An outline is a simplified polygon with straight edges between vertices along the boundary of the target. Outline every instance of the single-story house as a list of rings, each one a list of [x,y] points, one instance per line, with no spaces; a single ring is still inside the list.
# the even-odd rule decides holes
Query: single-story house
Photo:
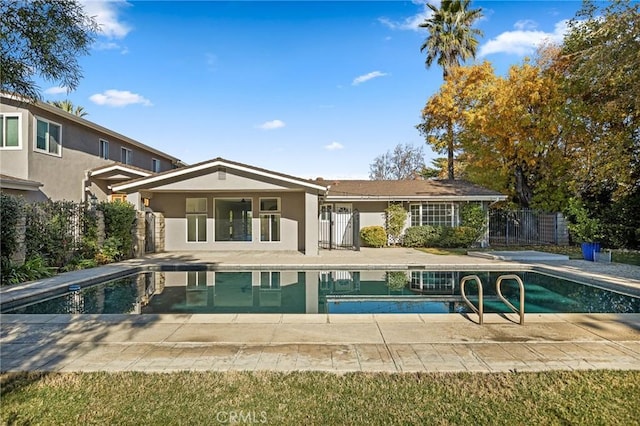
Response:
[[[308,255],[316,255],[323,239],[323,225],[333,214],[349,216],[357,209],[360,219],[358,228],[374,225],[384,225],[384,212],[390,203],[402,203],[408,212],[407,226],[424,225],[459,226],[459,204],[467,202],[477,202],[485,206],[507,199],[502,194],[461,181],[412,180],[408,181],[376,181],[352,180],[330,181],[321,179],[309,180],[220,158],[216,158],[193,165],[116,183],[109,187],[115,198],[120,194],[140,210],[161,213],[164,219],[164,251],[204,250],[273,250],[300,251]],[[348,224],[334,232],[343,235],[352,224],[348,219]],[[103,169],[91,172],[99,175],[108,172]]]

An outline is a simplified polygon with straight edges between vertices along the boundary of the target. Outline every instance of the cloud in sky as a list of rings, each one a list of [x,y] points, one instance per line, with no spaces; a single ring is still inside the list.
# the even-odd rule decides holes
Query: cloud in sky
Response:
[[[45,94],[54,95],[60,94],[64,94],[68,93],[69,89],[66,87],[55,86],[49,88],[45,90],[44,91]]]
[[[100,32],[105,36],[111,38],[124,38],[132,29],[128,24],[120,20],[119,13],[123,7],[131,6],[131,4],[124,0],[82,0],[82,4],[85,11],[88,15],[95,18],[100,28]]]
[[[519,21],[514,24],[515,31],[510,31],[504,32],[489,41],[480,47],[478,56],[481,57],[496,53],[503,53],[523,56],[534,53],[537,47],[545,41],[549,42],[558,43],[562,42],[564,36],[568,29],[568,21],[564,20],[556,23],[553,32],[547,32],[535,30],[536,26],[535,22],[528,20],[523,21]]]
[[[325,149],[331,151],[344,149],[344,146],[338,142],[334,141],[329,144],[324,146]]]
[[[407,30],[418,31],[422,29],[418,26],[431,16],[433,12],[428,8],[425,2],[421,1],[413,1],[411,2],[422,7],[421,11],[400,21],[395,21],[385,17],[378,18],[378,22],[379,22],[390,29],[395,30]]]
[[[357,77],[353,80],[352,85],[358,85],[372,79],[380,77],[386,76],[389,74],[382,72],[378,71],[374,71]]]
[[[88,98],[93,102],[99,105],[105,105],[115,107],[122,107],[134,104],[140,104],[144,106],[151,106],[153,105],[149,100],[138,94],[133,93],[129,91],[123,91],[112,89],[93,95]]]
[[[259,125],[258,128],[265,130],[271,130],[285,127],[286,126],[285,122],[281,121],[282,120],[274,119],[276,120],[267,121]]]

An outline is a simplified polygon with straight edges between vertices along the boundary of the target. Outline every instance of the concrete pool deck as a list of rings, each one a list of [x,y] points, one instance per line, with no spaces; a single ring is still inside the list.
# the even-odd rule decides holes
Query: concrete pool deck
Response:
[[[314,370],[339,372],[362,371],[405,372],[428,371],[531,371],[585,369],[640,369],[640,314],[525,314],[525,325],[519,326],[513,315],[486,314],[484,326],[478,325],[476,315],[444,314],[251,314],[149,315],[22,315],[3,314],[0,320],[0,371],[91,371],[272,370],[283,371]],[[208,263],[221,268],[265,267],[271,269],[299,267],[317,269],[420,268],[435,270],[524,270],[540,268],[558,275],[572,275],[585,282],[608,283],[632,294],[640,294],[640,267],[579,261],[563,261],[531,264],[460,256],[436,256],[405,248],[364,249],[360,252],[333,251],[310,257],[295,253],[207,253],[191,252],[158,254],[105,267],[64,274],[39,282],[1,289],[0,298],[21,297],[54,285],[64,285],[146,265]]]

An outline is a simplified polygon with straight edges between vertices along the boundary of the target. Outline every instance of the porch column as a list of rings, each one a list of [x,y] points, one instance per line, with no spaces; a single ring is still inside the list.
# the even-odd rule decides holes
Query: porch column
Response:
[[[319,227],[318,216],[319,212],[318,207],[318,195],[313,193],[305,192],[305,255],[318,256],[318,250],[319,238],[318,231]]]

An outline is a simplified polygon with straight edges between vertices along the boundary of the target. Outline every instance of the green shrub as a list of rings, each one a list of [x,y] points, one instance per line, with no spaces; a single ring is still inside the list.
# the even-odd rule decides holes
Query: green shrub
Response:
[[[409,280],[406,272],[402,271],[387,271],[386,274],[386,283],[389,289],[396,290],[400,290],[404,288],[408,284]]]
[[[407,212],[401,204],[391,204],[385,211],[385,228],[388,235],[395,245],[398,243],[407,219]]]
[[[361,229],[360,234],[361,239],[364,245],[371,247],[382,247],[386,245],[387,241],[387,234],[385,230],[382,226],[369,226]]]
[[[8,264],[17,248],[17,228],[18,218],[22,215],[23,207],[23,199],[2,193],[0,193],[0,222],[2,225],[0,228],[0,255],[4,264]]]
[[[105,233],[107,239],[113,238],[112,244],[116,247],[109,247],[110,253],[114,255],[113,260],[131,257],[133,252],[133,244],[132,229],[136,219],[136,212],[134,206],[127,202],[115,201],[117,202],[103,202],[98,205],[98,209],[104,213]],[[105,241],[106,246],[108,241]]]
[[[480,239],[486,232],[488,224],[488,220],[487,213],[480,204],[474,203],[468,203],[461,206],[460,211],[461,226],[473,229],[473,236],[471,235],[471,231],[461,231],[470,234],[466,237],[471,239],[471,241],[467,246],[471,245]]]
[[[465,226],[461,226],[457,227],[443,227],[442,230],[440,239],[437,246],[447,248],[463,248],[470,247],[473,243],[477,241],[478,235],[478,231],[476,228]]]
[[[403,245],[407,247],[425,247],[435,245],[435,242],[439,240],[440,236],[440,231],[438,228],[428,225],[416,226],[408,228],[405,232],[403,240]]]
[[[2,277],[2,285],[15,284],[36,280],[43,278],[49,277],[53,275],[53,268],[48,267],[44,259],[38,256],[28,259],[24,264],[19,266],[15,265],[8,265],[3,272]]]

